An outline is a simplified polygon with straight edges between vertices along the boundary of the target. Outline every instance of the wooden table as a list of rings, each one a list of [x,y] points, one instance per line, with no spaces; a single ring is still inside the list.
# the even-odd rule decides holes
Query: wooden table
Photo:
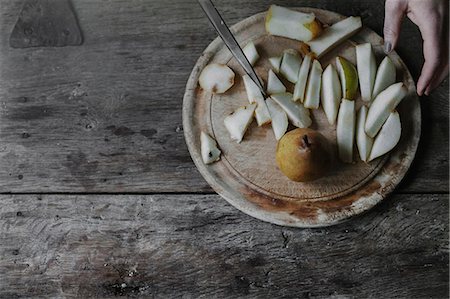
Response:
[[[235,297],[428,298],[448,298],[448,209],[449,96],[448,79],[430,96],[421,98],[423,117],[422,135],[418,153],[408,176],[394,194],[373,210],[344,224],[322,229],[295,229],[280,227],[256,220],[236,210],[215,194],[202,178],[192,162],[184,141],[181,115],[182,99],[186,82],[196,60],[215,35],[199,7],[193,0],[150,1],[124,0],[102,1],[72,0],[84,37],[84,45],[75,47],[14,49],[9,47],[8,40],[23,1],[1,0],[0,7],[0,298],[113,297],[202,298]],[[362,15],[365,24],[381,34],[384,15],[383,0],[325,1],[298,1],[281,1],[285,6],[309,6],[333,10],[346,15]],[[416,79],[423,63],[420,33],[410,21],[404,23],[398,51]],[[217,5],[230,25],[266,9],[272,1],[217,1]]]

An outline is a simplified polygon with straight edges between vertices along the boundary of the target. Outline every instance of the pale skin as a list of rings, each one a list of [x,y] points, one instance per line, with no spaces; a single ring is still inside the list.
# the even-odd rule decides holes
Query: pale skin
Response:
[[[449,70],[449,51],[448,47],[449,43],[448,20],[449,4],[449,0],[386,0],[385,5],[385,19],[384,28],[385,52],[389,54],[397,45],[403,18],[407,16],[413,23],[417,25],[421,33],[423,41],[423,53],[425,61],[419,78],[417,84],[417,91],[418,95],[428,95],[448,76]]]

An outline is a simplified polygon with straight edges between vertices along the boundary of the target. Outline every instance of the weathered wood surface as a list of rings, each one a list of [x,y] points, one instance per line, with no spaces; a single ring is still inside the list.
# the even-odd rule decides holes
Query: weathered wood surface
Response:
[[[35,298],[65,297],[98,298],[112,297],[179,298],[243,298],[448,298],[448,213],[449,203],[447,195],[395,195],[373,210],[349,222],[328,228],[299,230],[281,227],[255,220],[231,207],[217,195],[91,196],[47,196],[5,195],[0,198],[2,204],[0,211],[0,298],[30,297]]]
[[[197,171],[191,160],[184,141],[181,120],[182,97],[187,79],[197,59],[205,47],[215,38],[215,34],[195,1],[135,1],[121,0],[102,2],[83,0],[72,1],[84,38],[84,45],[75,47],[11,49],[8,40],[22,6],[22,1],[2,0],[0,6],[0,163],[0,192],[208,192],[212,191]],[[431,96],[422,99],[423,117],[423,134],[417,158],[409,175],[399,190],[405,192],[448,192],[448,88],[446,83]],[[282,1],[285,6],[310,6],[333,10],[345,15],[363,15],[365,24],[382,34],[383,12],[383,1],[321,1]],[[405,22],[398,51],[416,79],[423,61],[420,49],[421,39],[418,31],[412,23]],[[230,25],[251,15],[265,10],[272,1],[235,1],[216,3]]]

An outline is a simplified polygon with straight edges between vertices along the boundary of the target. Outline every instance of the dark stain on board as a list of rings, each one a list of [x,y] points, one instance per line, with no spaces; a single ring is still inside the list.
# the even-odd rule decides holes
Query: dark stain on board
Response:
[[[135,132],[127,127],[123,126],[117,127],[113,125],[106,127],[106,129],[111,131],[114,135],[122,137],[130,136],[135,134]]]
[[[64,164],[68,169],[72,176],[79,181],[82,186],[87,190],[92,190],[96,184],[95,180],[90,177],[95,175],[97,171],[98,167],[98,161],[89,161],[85,153],[79,151],[67,155],[66,160]]]

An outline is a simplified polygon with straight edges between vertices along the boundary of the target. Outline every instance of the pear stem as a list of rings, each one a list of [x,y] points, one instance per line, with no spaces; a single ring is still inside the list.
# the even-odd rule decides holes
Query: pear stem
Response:
[[[303,136],[303,141],[306,146],[306,147],[310,147],[311,144],[309,143],[308,136],[306,135]]]

